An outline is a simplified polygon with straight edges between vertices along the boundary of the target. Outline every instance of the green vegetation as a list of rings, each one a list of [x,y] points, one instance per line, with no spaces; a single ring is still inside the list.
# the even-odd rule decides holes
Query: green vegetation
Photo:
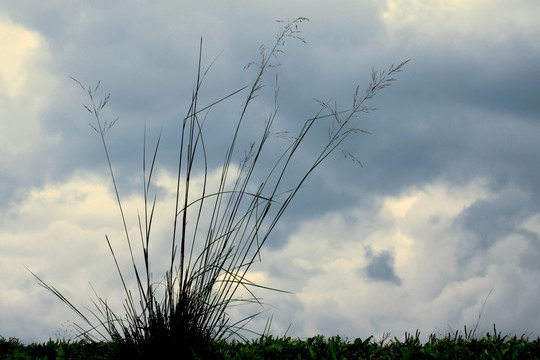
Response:
[[[493,335],[488,332],[483,338],[472,338],[456,333],[437,339],[435,335],[430,335],[429,341],[424,344],[420,343],[418,331],[414,336],[406,333],[403,342],[397,339],[376,341],[371,337],[364,340],[358,338],[353,341],[349,341],[338,336],[329,338],[317,336],[303,340],[288,337],[280,338],[265,336],[249,341],[217,341],[204,356],[196,356],[195,359],[238,360],[265,360],[308,359],[319,360],[358,359],[457,359],[462,360],[473,359],[500,360],[507,359],[540,359],[540,338],[530,342],[525,336],[514,337],[501,336],[494,327]],[[18,360],[37,359],[47,360],[60,359],[110,359],[123,358],[114,342],[86,342],[52,341],[42,344],[23,345],[15,339],[0,339],[0,359]],[[161,358],[157,356],[148,358]]]

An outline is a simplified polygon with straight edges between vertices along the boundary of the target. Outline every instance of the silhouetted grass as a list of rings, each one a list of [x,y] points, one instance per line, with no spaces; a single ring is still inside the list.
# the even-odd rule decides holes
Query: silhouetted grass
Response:
[[[163,354],[174,353],[180,357],[210,356],[209,350],[234,335],[242,337],[245,326],[258,312],[232,324],[226,310],[239,303],[261,303],[252,290],[263,285],[251,283],[246,276],[253,263],[259,260],[261,250],[280,218],[314,170],[337,149],[353,160],[359,162],[351,153],[340,146],[351,135],[364,132],[355,125],[357,115],[374,110],[365,104],[380,90],[390,85],[407,61],[382,72],[373,71],[371,81],[363,95],[356,86],[351,107],[341,111],[334,102],[319,101],[315,115],[305,120],[298,133],[287,137],[289,141],[275,158],[272,167],[260,165],[260,158],[270,156],[264,149],[270,139],[277,135],[271,130],[278,111],[278,88],[276,84],[274,109],[261,124],[259,137],[251,141],[249,149],[237,148],[248,108],[264,86],[263,79],[274,58],[282,52],[286,40],[291,38],[304,41],[299,35],[298,25],[308,19],[298,18],[291,22],[284,22],[272,48],[261,47],[260,60],[249,65],[257,69],[253,82],[207,105],[199,105],[199,98],[203,83],[209,69],[202,69],[202,40],[199,55],[199,62],[189,110],[181,122],[176,179],[175,211],[171,216],[172,234],[169,261],[163,279],[157,283],[152,279],[149,253],[156,202],[152,186],[161,135],[158,139],[148,161],[145,132],[142,174],[144,205],[138,219],[139,235],[143,253],[144,268],[137,267],[133,249],[133,245],[105,135],[117,122],[103,119],[102,114],[111,96],[95,99],[100,85],[89,87],[74,79],[86,93],[90,101],[85,107],[93,119],[90,125],[100,138],[112,181],[131,260],[131,270],[136,281],[136,289],[130,289],[108,235],[106,239],[125,292],[122,315],[110,307],[106,300],[96,294],[95,308],[85,315],[58,290],[33,273],[40,283],[74,311],[84,322],[84,326],[77,325],[79,339],[89,342],[100,340],[112,341],[117,355],[126,358],[158,358]],[[210,189],[208,182],[208,149],[205,143],[206,119],[209,110],[241,94],[246,94],[238,119],[230,134],[228,146],[218,156],[225,154],[217,189]],[[305,141],[314,130],[321,127],[328,128],[328,138],[316,152],[305,153]],[[292,171],[296,158],[310,156],[311,162],[303,174]],[[192,182],[197,170],[203,173],[203,186],[195,187]],[[246,290],[250,298],[238,298],[238,289]],[[240,158],[238,167],[232,163]],[[267,174],[260,179],[261,172]]]

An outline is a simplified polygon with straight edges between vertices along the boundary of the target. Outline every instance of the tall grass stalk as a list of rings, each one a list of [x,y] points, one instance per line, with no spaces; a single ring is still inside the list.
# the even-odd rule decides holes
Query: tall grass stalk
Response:
[[[148,161],[146,151],[146,127],[144,133],[144,150],[142,167],[144,206],[142,214],[137,217],[144,264],[143,270],[136,265],[133,246],[106,140],[106,134],[116,122],[103,120],[100,114],[110,100],[110,94],[98,101],[95,97],[99,87],[87,87],[74,79],[84,90],[90,99],[90,105],[83,105],[93,118],[92,128],[100,136],[119,208],[136,284],[136,297],[129,287],[108,235],[106,240],[116,266],[125,294],[123,309],[125,314],[120,316],[99,296],[93,301],[97,310],[89,310],[98,323],[93,322],[70,302],[55,288],[47,284],[34,274],[41,284],[65,303],[83,319],[87,326],[78,328],[82,338],[95,341],[97,335],[115,341],[125,356],[138,357],[172,349],[187,356],[202,352],[214,342],[236,334],[240,335],[245,326],[258,312],[232,324],[227,312],[234,305],[244,303],[260,304],[260,300],[253,292],[254,287],[266,288],[248,280],[246,275],[251,267],[260,257],[260,251],[283,214],[311,174],[331,154],[338,148],[357,162],[355,156],[340,147],[350,135],[364,131],[353,125],[357,115],[374,110],[365,104],[380,90],[390,85],[407,61],[381,72],[373,70],[370,84],[363,95],[356,86],[351,107],[342,111],[329,102],[318,101],[319,109],[314,116],[305,120],[299,131],[278,155],[270,168],[259,165],[268,141],[273,136],[272,127],[278,112],[278,88],[276,83],[274,109],[266,118],[259,138],[251,143],[247,151],[237,148],[249,107],[264,86],[263,80],[273,58],[282,52],[287,39],[292,38],[305,42],[300,36],[298,25],[307,19],[299,18],[283,23],[272,48],[261,47],[260,60],[249,65],[257,69],[253,82],[205,106],[199,106],[200,92],[208,69],[202,70],[202,40],[200,48],[197,74],[189,108],[181,124],[176,180],[175,210],[171,217],[172,233],[169,262],[161,283],[164,287],[163,295],[156,294],[159,287],[152,279],[149,254],[157,195],[151,195],[151,186],[161,139],[160,135]],[[208,188],[209,165],[204,133],[204,120],[200,117],[222,102],[246,92],[246,96],[229,144],[226,150],[217,189],[213,191]],[[304,173],[292,173],[292,167],[308,135],[321,126],[328,128],[328,140],[321,146]],[[201,165],[203,182],[200,192],[193,194],[196,165]],[[241,158],[237,173],[232,175],[233,160]],[[248,292],[249,298],[237,297],[240,288]],[[255,180],[262,170],[266,174],[260,181]]]

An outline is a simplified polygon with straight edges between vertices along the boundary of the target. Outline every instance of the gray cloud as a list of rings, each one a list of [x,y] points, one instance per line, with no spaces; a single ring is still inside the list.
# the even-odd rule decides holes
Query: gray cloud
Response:
[[[390,282],[397,285],[401,285],[402,281],[396,274],[394,268],[394,257],[391,252],[387,251],[382,251],[375,254],[369,246],[365,249],[366,253],[366,257],[369,262],[367,266],[361,271],[366,274],[369,280],[374,281]]]

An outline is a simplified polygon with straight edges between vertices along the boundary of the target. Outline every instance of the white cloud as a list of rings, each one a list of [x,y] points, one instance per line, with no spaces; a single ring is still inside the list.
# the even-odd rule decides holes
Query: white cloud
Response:
[[[11,100],[19,97],[28,80],[27,68],[31,60],[42,51],[43,39],[38,33],[27,30],[20,26],[15,25],[3,16],[0,20],[0,39],[5,49],[9,49],[9,52],[4,52],[0,60],[0,79],[2,86],[2,92],[4,96]]]
[[[388,0],[380,15],[387,27],[393,31],[399,31],[405,28],[414,29],[416,33],[421,33],[426,37],[430,37],[443,35],[448,36],[453,34],[458,36],[465,35],[479,37],[488,37],[493,41],[506,40],[507,36],[518,31],[528,31],[536,29],[535,13],[538,9],[538,3],[530,0],[528,6],[517,6],[513,3],[502,0],[493,1],[485,0],[474,1],[456,0],[436,0],[432,1],[416,0]]]
[[[94,309],[89,300],[95,296],[87,282],[92,283],[98,294],[108,301],[113,308],[121,309],[121,302],[125,297],[113,260],[106,242],[105,234],[110,240],[126,280],[135,289],[128,248],[114,191],[110,180],[105,177],[85,172],[78,172],[64,182],[48,183],[42,187],[35,187],[5,214],[0,232],[0,271],[12,275],[1,279],[0,285],[4,290],[0,296],[0,307],[6,310],[0,315],[1,329],[8,336],[18,337],[23,340],[54,333],[66,318],[81,325],[83,321],[68,310],[54,295],[39,287],[37,281],[25,270],[24,265],[49,284],[57,288],[74,304],[82,309],[86,306]],[[169,263],[175,198],[176,180],[173,175],[165,171],[155,173],[154,182],[158,193],[152,225],[152,236],[150,242],[150,256],[154,282],[161,281]],[[143,271],[141,244],[137,222],[139,212],[144,222],[144,200],[141,194],[124,196],[120,185],[120,195],[137,266]],[[215,191],[221,175],[221,169],[208,173],[207,184],[207,195]],[[191,179],[191,201],[202,191],[202,178],[200,174]],[[238,168],[231,164],[229,184]],[[32,333],[21,333],[22,328],[35,328]],[[201,218],[201,223],[206,224],[209,213]],[[195,223],[195,218],[188,218],[188,227]],[[248,278],[258,280],[255,272]],[[48,314],[38,320],[40,312]],[[150,200],[154,197],[151,189]],[[28,324],[21,328],[20,323]],[[34,309],[28,313],[27,308]]]
[[[487,302],[480,325],[489,328],[495,322],[500,330],[516,331],[525,320],[533,331],[535,324],[527,320],[523,309],[514,308],[514,317],[498,314],[496,309],[512,298],[507,288],[526,289],[524,300],[532,313],[535,307],[530,303],[534,297],[530,282],[538,274],[520,268],[520,257],[530,249],[527,242],[518,235],[508,237],[486,252],[473,254],[474,268],[458,268],[456,258],[461,241],[460,236],[453,228],[453,222],[465,209],[476,201],[492,197],[484,180],[478,179],[466,185],[458,187],[442,183],[411,189],[396,197],[382,197],[375,209],[358,208],[332,212],[312,221],[302,223],[298,231],[290,236],[287,246],[279,250],[264,252],[262,263],[256,269],[266,268],[266,279],[259,274],[260,280],[266,285],[292,291],[296,295],[270,294],[268,302],[277,306],[281,310],[273,310],[275,333],[283,333],[292,320],[292,329],[303,336],[310,336],[321,333],[329,336],[339,334],[351,337],[375,335],[390,331],[396,337],[419,329],[426,336],[432,332],[446,333],[449,329],[462,330],[464,325],[474,325],[488,294],[493,291]],[[370,250],[366,246],[379,252],[388,251],[395,256],[394,271],[401,280],[401,285],[385,281],[369,280],[365,271]],[[516,272],[523,276],[518,279],[507,277]],[[302,311],[291,312],[299,306]]]
[[[58,140],[54,138],[45,138],[42,130],[41,119],[44,111],[51,103],[59,100],[54,98],[56,81],[48,69],[52,58],[48,52],[47,45],[43,37],[38,33],[27,29],[20,25],[14,23],[0,12],[0,42],[5,50],[0,55],[0,119],[0,152],[3,156],[0,160],[0,172],[10,176],[18,176],[27,175],[36,163],[44,163],[43,154],[46,148]],[[29,157],[24,161],[13,161],[14,157]]]

